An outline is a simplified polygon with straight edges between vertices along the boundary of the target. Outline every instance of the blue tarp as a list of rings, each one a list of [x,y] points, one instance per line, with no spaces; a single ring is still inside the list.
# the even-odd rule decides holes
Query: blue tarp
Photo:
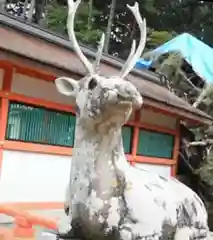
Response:
[[[193,36],[187,33],[184,33],[167,42],[161,46],[152,51],[154,52],[152,53],[159,55],[170,52],[177,51],[181,53],[183,57],[192,67],[195,73],[204,80],[208,83],[213,83],[213,48],[212,48],[205,44],[204,43]],[[140,59],[136,64],[136,68],[142,69],[145,68],[149,68],[149,65],[150,67],[152,63],[151,59],[150,61],[145,61],[144,59]]]
[[[147,61],[143,59],[141,59],[136,63],[135,67],[139,69],[147,69],[151,66],[152,62],[152,60]]]

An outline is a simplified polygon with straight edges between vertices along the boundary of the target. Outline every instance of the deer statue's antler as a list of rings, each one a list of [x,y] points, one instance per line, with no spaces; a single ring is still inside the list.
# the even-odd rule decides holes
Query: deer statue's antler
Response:
[[[69,38],[72,43],[74,49],[76,53],[90,74],[92,74],[94,73],[94,69],[92,64],[91,63],[84,55],[81,50],[76,38],[74,30],[74,25],[75,15],[80,3],[81,3],[81,0],[77,0],[75,3],[74,0],[68,0],[68,9],[69,7],[68,13],[67,26]]]
[[[137,3],[136,1],[134,6],[129,6],[127,3],[127,7],[130,9],[134,16],[138,25],[139,25],[140,33],[141,33],[140,40],[137,50],[135,52],[135,40],[133,40],[133,41],[130,53],[125,64],[124,65],[120,73],[120,77],[123,78],[125,78],[135,65],[137,61],[140,57],[145,47],[146,41],[146,37],[147,33],[146,28],[146,20],[144,19],[142,19],[139,9],[138,2]]]
[[[76,38],[74,30],[74,25],[75,15],[78,8],[81,2],[81,0],[73,1],[75,0],[68,0],[68,9],[69,7],[68,13],[67,26],[69,38],[72,43],[74,49],[76,53],[82,62],[89,73],[90,74],[95,74],[99,67],[104,45],[105,38],[105,34],[103,33],[99,44],[98,51],[96,55],[96,59],[94,65],[87,59],[81,50]]]
[[[96,72],[100,71],[99,70],[100,62],[103,51],[105,39],[105,34],[103,33],[100,41],[99,44],[98,50],[96,56],[96,60],[94,64],[95,73]]]
[[[87,59],[81,50],[76,38],[74,30],[74,25],[75,15],[78,8],[81,2],[81,0],[68,0],[68,5],[69,9],[68,14],[67,26],[69,38],[72,43],[74,49],[76,53],[82,62],[89,73],[90,74],[95,74],[98,70],[100,64],[100,60],[102,55],[105,38],[105,36],[103,33],[99,44],[99,46],[98,51],[96,55],[96,60],[94,64],[94,65]],[[136,44],[135,40],[133,40],[131,50],[126,62],[123,67],[120,73],[119,77],[123,79],[134,67],[137,61],[140,57],[144,49],[146,42],[146,21],[145,19],[143,20],[139,11],[139,7],[137,2],[136,1],[134,6],[129,6],[127,3],[127,6],[131,11],[133,14],[140,29],[141,35],[139,44],[137,50],[136,49]]]

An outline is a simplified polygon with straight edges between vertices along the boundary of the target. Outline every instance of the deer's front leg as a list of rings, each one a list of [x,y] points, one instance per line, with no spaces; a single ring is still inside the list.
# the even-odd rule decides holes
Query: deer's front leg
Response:
[[[70,192],[69,191],[69,187],[67,187],[65,197],[64,211],[65,213],[63,217],[58,221],[58,225],[57,226],[59,234],[66,234],[70,232],[72,228],[71,224],[72,220],[70,208],[69,196]]]
[[[133,235],[132,231],[131,226],[126,225],[125,227],[125,225],[121,227],[120,232],[120,239],[123,240],[131,240],[133,239]]]
[[[57,226],[59,234],[66,234],[70,232],[72,228],[71,224],[72,220],[72,218],[69,213],[69,207],[65,205],[65,213],[63,217],[61,218],[60,219],[58,222]]]

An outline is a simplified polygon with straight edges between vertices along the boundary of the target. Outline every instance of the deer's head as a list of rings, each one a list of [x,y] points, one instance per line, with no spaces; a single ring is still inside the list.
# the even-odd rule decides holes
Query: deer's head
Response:
[[[127,6],[133,14],[140,28],[141,36],[137,50],[135,40],[133,40],[130,53],[127,60],[118,76],[106,77],[99,75],[99,66],[105,39],[105,35],[103,34],[100,41],[99,46],[94,63],[89,62],[82,52],[77,42],[74,31],[74,21],[75,15],[81,0],[74,1],[72,0],[68,0],[69,9],[67,25],[69,37],[75,51],[89,73],[85,77],[78,81],[65,77],[60,77],[55,80],[56,85],[59,92],[70,97],[71,101],[74,101],[77,110],[76,111],[77,117],[86,124],[94,125],[97,123],[102,123],[106,122],[120,126],[125,123],[130,115],[133,108],[140,108],[142,105],[142,97],[134,85],[128,81],[125,80],[125,78],[135,65],[137,60],[140,58],[146,43],[146,20],[142,20],[137,1],[134,6]]]

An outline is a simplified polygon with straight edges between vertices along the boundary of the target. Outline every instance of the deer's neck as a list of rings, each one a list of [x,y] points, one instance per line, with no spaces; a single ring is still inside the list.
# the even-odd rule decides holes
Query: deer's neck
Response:
[[[113,185],[113,182],[115,186],[116,184],[118,172],[116,168],[116,163],[120,161],[127,165],[123,148],[122,139],[121,128],[117,129],[109,129],[103,133],[96,131],[89,131],[83,127],[77,121],[76,128],[75,146],[73,154],[72,167],[71,175],[72,179],[80,179],[76,188],[80,188],[81,184],[83,188],[87,185],[101,195],[105,193],[108,199],[112,193]]]
[[[85,162],[87,162],[92,165],[101,162],[106,165],[106,160],[111,161],[116,161],[121,155],[124,156],[121,128],[112,128],[104,129],[104,131],[99,131],[93,130],[95,131],[88,130],[82,126],[77,122],[75,141],[75,152],[74,156],[76,159],[80,159]],[[84,161],[83,159],[84,156]]]

